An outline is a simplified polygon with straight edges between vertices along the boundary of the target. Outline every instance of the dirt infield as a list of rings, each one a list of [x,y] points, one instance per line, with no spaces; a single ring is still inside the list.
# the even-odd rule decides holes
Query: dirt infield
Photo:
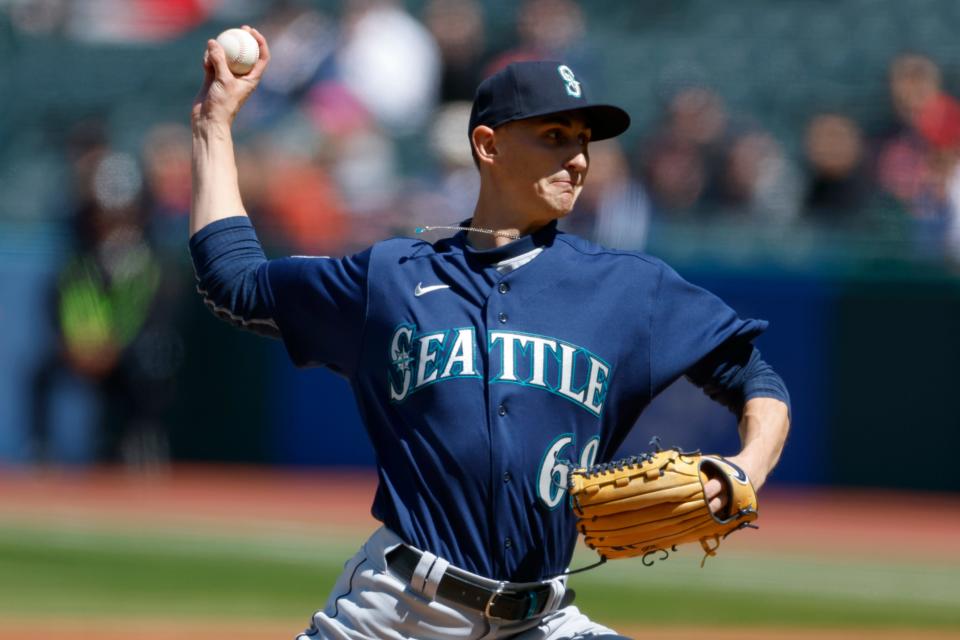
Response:
[[[31,518],[42,521],[79,517],[101,520],[161,524],[171,520],[187,520],[202,526],[204,522],[220,524],[225,521],[248,523],[322,523],[355,528],[374,525],[369,509],[376,486],[376,477],[367,471],[317,472],[278,471],[260,468],[192,466],[188,465],[144,475],[115,469],[61,469],[33,470],[0,469],[0,516]]]

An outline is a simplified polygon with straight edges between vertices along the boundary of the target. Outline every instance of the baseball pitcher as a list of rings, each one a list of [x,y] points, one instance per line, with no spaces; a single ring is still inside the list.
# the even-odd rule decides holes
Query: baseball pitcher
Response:
[[[205,79],[192,111],[194,185],[190,245],[200,292],[208,306],[227,322],[281,339],[297,367],[326,366],[350,381],[377,458],[378,487],[371,511],[382,525],[347,563],[325,606],[314,614],[301,639],[328,638],[620,638],[616,632],[592,621],[575,606],[565,578],[579,533],[605,559],[668,552],[674,544],[697,541],[711,554],[724,536],[757,518],[756,493],[778,460],[789,427],[788,396],[782,381],[751,344],[768,323],[740,317],[719,298],[687,282],[662,261],[641,253],[611,250],[557,230],[557,221],[571,211],[589,176],[589,142],[620,135],[631,121],[623,109],[595,101],[584,76],[560,61],[515,63],[486,79],[477,90],[467,133],[482,182],[473,216],[450,229],[456,233],[430,243],[420,237],[387,240],[346,258],[297,257],[267,260],[240,199],[230,125],[270,64],[269,45],[258,31],[245,27],[257,40],[262,56],[247,76],[232,75],[221,47],[211,39],[204,57]],[[611,459],[650,400],[682,375],[738,414],[742,451],[729,459],[661,449],[616,462]]]

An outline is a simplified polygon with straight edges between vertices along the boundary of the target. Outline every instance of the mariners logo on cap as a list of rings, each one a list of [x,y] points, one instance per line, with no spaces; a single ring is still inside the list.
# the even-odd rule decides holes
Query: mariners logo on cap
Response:
[[[566,93],[571,96],[577,98],[583,97],[582,96],[581,84],[577,81],[573,71],[566,65],[561,65],[556,68],[558,72],[565,82]]]

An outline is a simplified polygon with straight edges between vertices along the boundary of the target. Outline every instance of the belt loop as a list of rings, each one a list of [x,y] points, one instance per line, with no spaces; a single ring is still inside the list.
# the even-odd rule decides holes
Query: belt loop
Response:
[[[422,591],[424,596],[431,600],[435,598],[440,582],[450,564],[446,559],[437,557],[435,561],[425,577],[424,586]]]
[[[543,613],[550,613],[560,608],[566,589],[564,582],[559,579],[553,579],[549,581],[550,595],[547,602],[544,606],[542,610]]]
[[[426,582],[428,576],[438,557],[430,552],[423,551],[416,567],[410,580],[411,586],[417,591],[424,593],[427,586]]]

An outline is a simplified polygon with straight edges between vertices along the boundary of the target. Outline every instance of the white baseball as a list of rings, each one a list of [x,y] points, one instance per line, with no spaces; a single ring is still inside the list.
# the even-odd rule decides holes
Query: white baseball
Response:
[[[237,28],[231,28],[218,35],[216,40],[224,49],[231,72],[238,76],[248,74],[259,58],[260,53],[258,44],[254,37],[247,31]]]

